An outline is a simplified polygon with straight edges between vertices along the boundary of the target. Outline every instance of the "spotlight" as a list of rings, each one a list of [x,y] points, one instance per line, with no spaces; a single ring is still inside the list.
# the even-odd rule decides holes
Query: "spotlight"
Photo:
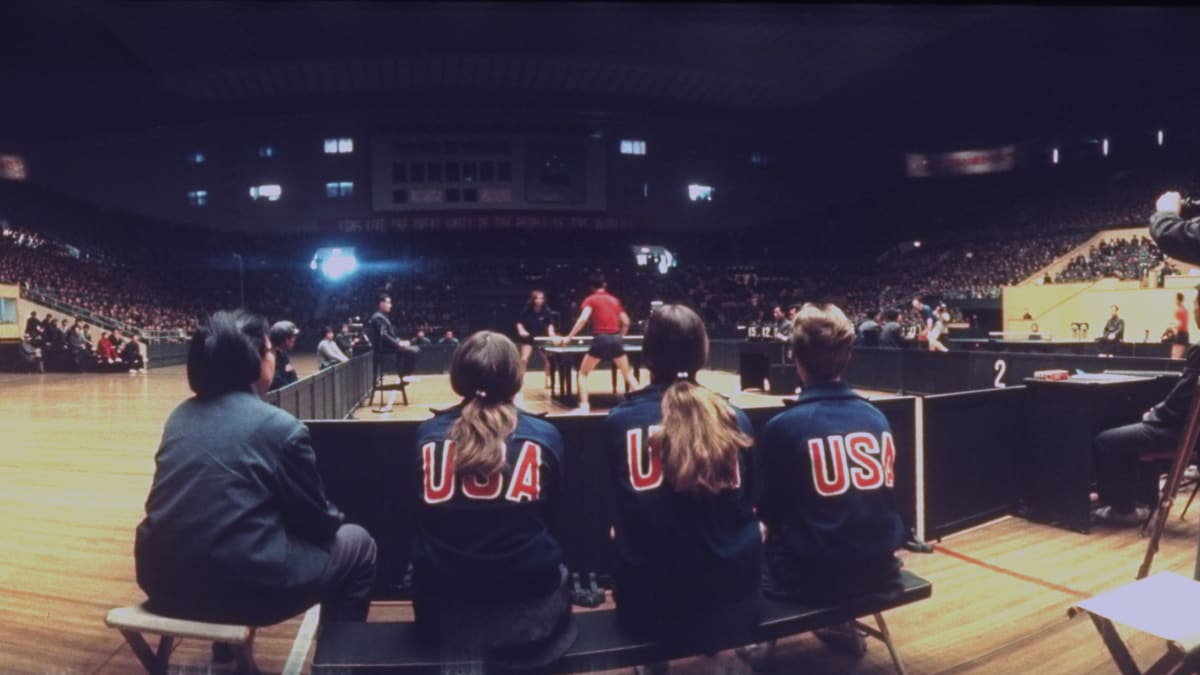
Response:
[[[314,255],[309,267],[314,271],[319,270],[328,281],[338,281],[354,273],[358,267],[358,262],[353,248],[321,248]]]

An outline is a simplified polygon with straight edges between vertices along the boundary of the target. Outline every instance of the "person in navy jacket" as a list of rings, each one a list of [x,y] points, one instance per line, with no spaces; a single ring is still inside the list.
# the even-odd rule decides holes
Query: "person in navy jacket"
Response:
[[[418,427],[416,455],[421,483],[418,531],[413,550],[414,611],[418,629],[426,638],[437,641],[448,656],[480,660],[507,668],[537,668],[556,660],[573,642],[578,632],[570,614],[570,595],[561,549],[547,527],[557,512],[563,480],[564,443],[555,426],[518,410],[512,400],[521,388],[524,372],[516,345],[500,333],[484,331],[471,336],[457,347],[450,364],[451,387],[464,398],[460,405],[438,414]]]
[[[855,336],[853,325],[837,306],[807,304],[797,316],[792,333],[793,358],[804,389],[796,405],[771,419],[759,435],[757,451],[765,482],[757,511],[767,530],[763,594],[810,602],[836,602],[854,595],[890,588],[898,581],[900,563],[894,553],[903,543],[905,530],[893,500],[895,443],[886,417],[840,379],[851,356]]]
[[[753,511],[752,428],[747,416],[718,395],[696,383],[696,373],[707,362],[708,340],[703,322],[695,312],[681,305],[664,305],[652,314],[645,329],[644,352],[651,374],[651,384],[613,409],[604,422],[605,449],[617,488],[615,536],[618,563],[614,579],[614,592],[619,620],[627,630],[656,640],[707,643],[744,633],[748,644],[752,629],[757,625],[761,568],[761,531]]]

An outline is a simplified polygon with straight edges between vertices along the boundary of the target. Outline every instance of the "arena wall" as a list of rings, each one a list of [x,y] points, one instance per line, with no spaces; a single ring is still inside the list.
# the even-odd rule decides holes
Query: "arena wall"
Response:
[[[1100,337],[1105,323],[1111,315],[1110,307],[1115,304],[1120,308],[1120,315],[1126,322],[1125,341],[1142,342],[1146,331],[1150,330],[1150,340],[1156,342],[1167,327],[1173,324],[1174,297],[1177,292],[1184,292],[1190,309],[1199,277],[1167,277],[1164,289],[1143,289],[1140,282],[1107,279],[1097,282],[1007,287],[1003,291],[1004,330],[1010,332],[1028,332],[1032,323],[1037,323],[1041,333],[1059,341],[1072,340],[1071,323],[1084,322],[1089,324],[1088,341]],[[1034,318],[1031,322],[1022,319],[1026,308]]]
[[[3,323],[3,317],[0,317],[0,341],[16,340],[19,339],[25,317],[23,313],[28,311],[23,309],[22,302],[19,297],[19,290],[16,285],[6,284],[0,284],[0,300],[16,302],[16,323]]]

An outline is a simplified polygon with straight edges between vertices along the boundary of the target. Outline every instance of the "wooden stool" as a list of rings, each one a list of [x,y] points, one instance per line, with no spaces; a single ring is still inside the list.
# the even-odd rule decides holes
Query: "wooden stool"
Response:
[[[255,628],[243,625],[219,624],[169,618],[152,613],[142,605],[112,609],[104,620],[108,627],[118,629],[150,675],[165,675],[176,640],[188,638],[204,641],[230,644],[237,661],[237,672],[247,675],[259,673],[252,657]],[[141,633],[148,633],[160,636],[158,651],[153,651]]]
[[[1171,573],[1160,573],[1080,602],[1067,611],[1070,617],[1086,612],[1095,625],[1120,672],[1125,675],[1195,672],[1200,661],[1200,617],[1188,611],[1200,604],[1200,582]],[[1114,627],[1114,621],[1166,640],[1167,652],[1146,671],[1140,670]]]

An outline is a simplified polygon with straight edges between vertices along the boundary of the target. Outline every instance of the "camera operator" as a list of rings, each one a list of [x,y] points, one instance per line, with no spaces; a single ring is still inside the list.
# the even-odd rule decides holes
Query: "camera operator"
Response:
[[[356,317],[353,329],[349,322],[343,322],[340,327],[340,331],[334,336],[334,341],[340,350],[347,356],[353,356],[370,350],[371,344],[362,330],[362,324]]]
[[[1193,213],[1183,214],[1185,207],[1190,211],[1194,210],[1192,200],[1185,200],[1178,191],[1169,191],[1158,197],[1155,206],[1156,211],[1150,218],[1150,235],[1164,255],[1195,264],[1200,264],[1200,218]]]

